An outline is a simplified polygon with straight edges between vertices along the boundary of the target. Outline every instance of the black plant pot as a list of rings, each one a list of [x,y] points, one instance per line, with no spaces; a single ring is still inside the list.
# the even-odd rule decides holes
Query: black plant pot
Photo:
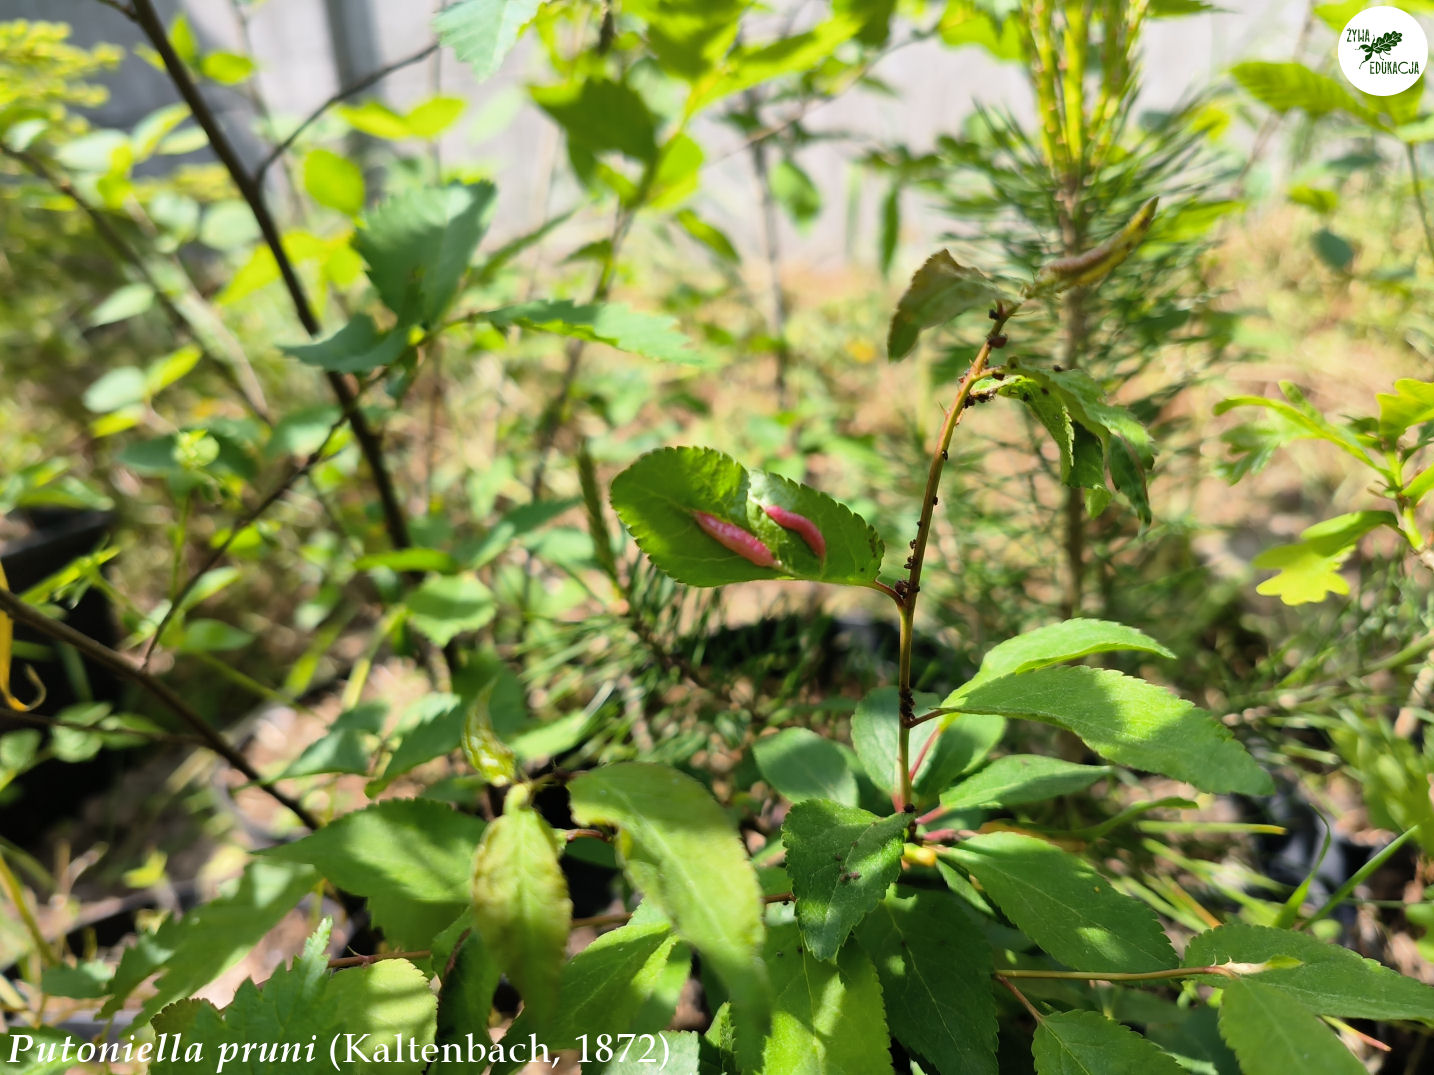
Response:
[[[91,553],[112,530],[115,518],[113,512],[64,509],[35,509],[22,514],[31,534],[0,548],[0,562],[13,592],[20,593],[64,568],[77,558]],[[113,756],[103,752],[90,761],[73,765],[51,760],[29,770],[0,794],[0,832],[21,845],[29,844],[55,820],[72,812],[84,792],[105,784],[117,771]],[[17,625],[15,640],[43,645],[55,654],[50,660],[17,660],[13,676],[14,688],[22,695],[30,686],[22,668],[31,666],[46,686],[46,697],[35,713],[52,716],[79,702],[89,700],[120,706],[122,684],[112,672],[76,655],[74,663],[61,660],[53,642]],[[109,599],[100,589],[91,587],[63,619],[74,629],[112,648],[117,642],[117,631]],[[0,734],[35,725],[0,712]]]

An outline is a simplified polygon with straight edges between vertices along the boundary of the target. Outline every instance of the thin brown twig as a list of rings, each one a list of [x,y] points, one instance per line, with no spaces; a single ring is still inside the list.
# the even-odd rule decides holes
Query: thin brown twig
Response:
[[[89,220],[96,233],[122,260],[133,267],[152,291],[160,307],[175,326],[193,341],[204,357],[213,363],[238,394],[250,411],[266,423],[271,423],[260,387],[246,361],[237,362],[238,371],[215,355],[153,274],[143,257],[114,226],[112,222],[80,193],[67,178],[55,173],[39,158],[28,152],[17,150],[0,143],[0,152],[14,160],[53,189],[69,199]],[[244,374],[252,382],[246,386]]]
[[[703,170],[740,153],[749,151],[753,146],[780,135],[837,99],[869,73],[880,62],[896,52],[908,46],[928,39],[935,30],[917,32],[880,50],[866,62],[848,73],[842,84],[824,94],[807,98],[800,106],[787,116],[768,127],[755,132],[727,151],[709,158],[702,165]]]
[[[24,711],[7,711],[5,715],[7,719],[42,727],[67,729],[90,734],[123,735],[146,739],[154,742],[202,747],[208,745],[199,737],[143,729],[123,728],[107,728],[96,725],[88,725],[34,712]]]
[[[396,959],[406,959],[415,960],[429,958],[432,954],[430,950],[419,951],[399,951],[366,955],[358,955],[332,958],[328,962],[328,969],[334,969],[367,966],[380,961]]]
[[[916,537],[911,543],[911,556],[906,562],[908,576],[893,588],[900,599],[901,640],[898,690],[899,708],[899,731],[898,748],[900,792],[898,806],[904,809],[912,800],[913,779],[910,761],[910,731],[917,724],[912,687],[912,657],[915,610],[924,558],[930,536],[940,482],[954,432],[964,413],[973,387],[985,370],[992,350],[1006,342],[1001,330],[1020,307],[1019,301],[1009,306],[999,302],[989,313],[994,324],[958,387],[956,398],[947,413],[937,448],[933,454],[923,495],[920,520]]]
[[[260,501],[242,517],[231,525],[225,539],[212,550],[200,567],[193,572],[171,600],[169,606],[151,636],[142,659],[142,668],[147,668],[153,653],[165,629],[174,617],[183,609],[184,601],[203,577],[221,561],[240,534],[255,523],[322,459],[327,448],[338,429],[350,419],[345,409],[330,427],[322,442],[302,463],[296,466]],[[353,397],[350,406],[357,406],[361,398],[362,387]]]
[[[414,53],[386,65],[341,88],[310,112],[292,132],[272,148],[254,169],[253,178],[255,182],[260,181],[268,170],[294,143],[305,131],[333,106],[375,84],[396,71],[422,61],[439,49],[439,42],[435,41]]]
[[[136,19],[163,62],[181,98],[185,101],[254,217],[262,235],[273,256],[296,313],[306,332],[313,338],[321,334],[321,327],[295,268],[283,246],[282,237],[260,187],[248,173],[212,109],[204,99],[183,60],[176,53],[152,0],[134,0]],[[343,374],[327,370],[325,375],[338,401],[348,411],[355,438],[368,466],[378,496],[389,540],[397,548],[412,547],[408,524],[383,455],[381,441],[360,410],[352,407],[355,390]]]
[[[0,611],[16,622],[56,641],[69,645],[96,663],[133,682],[155,698],[194,731],[203,744],[299,818],[307,828],[320,828],[319,820],[296,800],[267,783],[246,757],[235,748],[169,686],[136,666],[115,650],[44,614],[8,591],[0,587]]]

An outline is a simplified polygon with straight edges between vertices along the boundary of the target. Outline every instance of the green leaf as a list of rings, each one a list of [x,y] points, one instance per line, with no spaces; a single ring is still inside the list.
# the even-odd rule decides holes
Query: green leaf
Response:
[[[120,366],[110,370],[91,383],[83,394],[82,401],[87,409],[98,414],[107,414],[140,404],[149,396],[145,373],[135,366]]]
[[[355,216],[362,211],[365,201],[365,185],[361,168],[348,159],[325,149],[315,149],[306,154],[303,165],[303,182],[305,190],[318,203],[349,216]]]
[[[835,965],[815,959],[803,948],[796,926],[785,924],[770,930],[766,958],[772,976],[774,997],[770,1034],[765,1044],[760,1071],[788,1075],[879,1075],[892,1073],[881,986],[871,962],[857,945],[846,946]]]
[[[403,326],[380,333],[369,314],[358,314],[344,326],[329,336],[308,344],[282,345],[281,351],[305,363],[330,372],[349,373],[368,373],[396,362],[408,347],[409,334]]]
[[[808,174],[792,160],[782,159],[772,168],[768,177],[768,185],[772,195],[798,228],[805,232],[820,214],[823,200],[819,190]]]
[[[706,1069],[702,1066],[702,1039],[695,1031],[661,1031],[652,1042],[645,1037],[631,1042],[613,1042],[614,1058],[606,1063],[599,1062],[588,1067],[594,1075],[651,1075],[655,1068],[664,1075],[702,1075]]]
[[[901,207],[901,183],[894,180],[882,203],[878,244],[878,267],[884,279],[889,275],[900,237]]]
[[[564,959],[572,915],[566,882],[558,862],[560,842],[547,823],[526,804],[526,797],[512,791],[503,815],[487,826],[477,852],[473,870],[473,910],[476,929],[539,1022],[545,1022],[557,1006],[560,969]]]
[[[1143,525],[1149,525],[1153,519],[1144,470],[1134,451],[1127,441],[1118,436],[1111,436],[1107,444],[1107,462],[1113,486],[1132,506]],[[1099,514],[1093,510],[1090,514]]]
[[[460,746],[470,705],[485,688],[485,680],[474,683],[463,699],[451,694],[430,693],[409,707],[413,717],[398,734],[398,742],[381,777],[369,784],[366,793],[375,796],[400,776],[421,764],[448,754]],[[527,704],[522,686],[515,675],[494,658],[489,668],[493,681],[492,693],[488,697],[488,715],[495,734],[501,739],[512,734],[527,719]]]
[[[1364,465],[1379,470],[1379,465],[1349,429],[1332,423],[1316,408],[1310,404],[1297,386],[1291,382],[1282,381],[1280,387],[1288,402],[1252,396],[1237,396],[1221,401],[1214,409],[1217,416],[1235,407],[1256,406],[1270,410],[1286,428],[1283,435],[1285,440],[1306,437],[1324,440],[1335,445]]]
[[[703,366],[708,361],[676,327],[675,319],[664,315],[645,314],[615,303],[578,304],[568,300],[538,300],[484,312],[475,316],[501,330],[516,327],[603,344],[658,360]]]
[[[992,959],[990,949],[977,928],[953,899],[936,892],[921,892],[906,900],[889,895],[856,928],[856,938],[877,969],[892,1035],[909,1051],[920,1057],[922,1064],[944,1075],[996,1075],[996,1007],[992,992]]]
[[[911,730],[910,757],[923,759],[912,782],[918,804],[933,800],[962,772],[979,763],[1000,739],[1005,727],[1004,718],[970,714],[945,726],[939,721],[929,721]],[[900,785],[898,760],[900,725],[899,700],[896,688],[879,688],[868,693],[858,704],[851,722],[852,743],[861,764],[877,788],[892,795]],[[918,691],[913,697],[914,711],[918,717],[936,708],[937,696]]]
[[[496,197],[496,188],[490,181],[408,190],[388,200],[367,214],[352,243],[368,267],[368,275],[384,304],[398,316],[400,323],[435,324],[451,304],[478,245],[486,231]]]
[[[338,888],[365,898],[375,921],[390,942],[404,949],[422,949],[470,905],[472,856],[483,832],[483,822],[440,803],[421,800],[388,800],[342,816],[306,838],[262,851],[266,859],[311,864]]]
[[[623,869],[634,885],[671,919],[676,933],[695,947],[731,993],[734,1004],[747,1017],[754,1030],[762,1026],[767,995],[766,972],[759,958],[764,932],[757,875],[730,820],[703,786],[692,778],[666,767],[639,763],[621,763],[580,774],[569,785],[572,816],[581,825],[605,824],[618,827],[616,846]]]
[[[1065,1011],[1040,1018],[1034,1037],[1032,1049],[1037,1075],[1106,1075],[1110,1073],[1140,1073],[1144,1075],[1180,1075],[1184,1069],[1170,1056],[1153,1043],[1125,1026],[1097,1012],[1085,1011]],[[1306,1070],[1292,1067],[1289,1072]]]
[[[955,2],[947,4],[937,28],[943,42],[955,49],[965,46],[981,47],[997,62],[1020,63],[1024,58],[1023,35],[1017,18],[1001,17],[972,3]]]
[[[428,576],[405,600],[409,612],[409,621],[413,627],[440,647],[446,646],[457,634],[481,629],[494,619],[496,602],[493,592],[473,575],[467,573],[453,576]]]
[[[1321,228],[1312,235],[1312,243],[1316,253],[1325,264],[1338,272],[1348,273],[1355,257],[1355,250],[1349,241],[1329,229]]]
[[[388,712],[388,706],[381,702],[363,702],[339,715],[328,728],[323,737],[308,746],[280,775],[284,779],[327,773],[367,774],[372,756],[369,742],[381,731]]]
[[[657,154],[656,119],[639,93],[627,84],[600,77],[590,77],[578,82],[531,88],[534,102],[564,129],[570,144],[592,154],[618,152],[643,163],[654,163]]]
[[[1380,393],[1375,396],[1379,407],[1379,436],[1392,442],[1397,440],[1412,427],[1434,421],[1434,383],[1407,378],[1396,380],[1394,393]]]
[[[120,1009],[133,988],[155,970],[164,970],[133,1024],[140,1027],[151,1020],[165,1005],[194,993],[240,961],[315,886],[316,876],[311,869],[257,860],[249,863],[240,877],[221,896],[193,910],[180,919],[167,921],[159,930],[127,950],[115,974],[110,998],[102,1010],[104,1019]]]
[[[1096,653],[1120,651],[1147,652],[1174,660],[1175,653],[1139,630],[1109,621],[1077,618],[1058,622],[1034,629],[997,644],[986,653],[976,674],[963,689],[1002,677],[1076,660]]]
[[[1213,966],[1229,962],[1261,964],[1274,960],[1282,964],[1297,960],[1296,965],[1283,965],[1261,972],[1251,980],[1266,989],[1277,989],[1317,1015],[1379,1020],[1414,1019],[1434,1022],[1434,988],[1344,948],[1295,931],[1235,923],[1196,935],[1187,948],[1183,965],[1190,967]],[[1203,980],[1218,987],[1230,979],[1214,975]]]
[[[1084,860],[1041,839],[1009,832],[994,832],[967,838],[945,855],[971,872],[986,893],[1018,928],[1057,960],[1076,970],[1138,972],[1168,969],[1178,965],[1176,956],[1153,911],[1145,904],[1119,892]]]
[[[949,722],[932,721],[930,731],[923,727],[914,728],[912,738],[913,750],[927,752],[914,778],[913,787],[918,803],[927,803],[940,796],[959,777],[980,765],[1003,738],[1008,723],[1003,717],[992,715],[967,714]],[[929,736],[930,746],[925,745]]]
[[[517,777],[517,766],[513,750],[496,734],[492,721],[492,698],[500,679],[495,678],[480,689],[469,706],[464,721],[461,745],[469,762],[488,784],[501,787],[512,783]]]
[[[659,152],[658,163],[647,198],[647,206],[652,209],[670,208],[680,204],[697,191],[699,184],[699,173],[704,161],[704,153],[701,144],[680,130],[664,143]]]
[[[862,21],[856,37],[864,44],[878,47],[885,44],[889,38],[890,22],[896,8],[896,0],[833,0],[833,12],[840,15],[852,14]]]
[[[435,1039],[440,1048],[446,1044],[466,1045],[469,1034],[486,1049],[491,1043],[489,1025],[494,994],[501,976],[497,962],[480,935],[470,932],[461,943],[453,957],[452,968],[444,974],[438,1004]]]
[[[1235,1052],[1244,1075],[1289,1075],[1292,1071],[1310,1075],[1364,1075],[1365,1069],[1342,1044],[1334,1031],[1293,998],[1277,990],[1249,981],[1236,981],[1228,984],[1223,993],[1219,1016],[1220,1033]]]
[[[76,965],[56,964],[47,967],[42,971],[40,984],[42,992],[49,996],[77,999],[99,999],[107,994],[113,968],[100,961],[85,961]]]
[[[665,448],[643,456],[612,480],[612,505],[641,548],[659,569],[687,585],[714,586],[761,579],[796,578],[835,583],[862,584],[877,578],[884,548],[875,530],[838,501],[781,476],[747,468],[723,453],[703,448]],[[751,562],[704,531],[693,513],[705,513],[752,536],[777,558],[775,568]],[[767,514],[766,508],[784,509],[812,523],[825,542],[824,555],[819,555],[798,531],[783,527]]]
[[[689,115],[706,108],[727,97],[776,78],[815,69],[842,44],[853,37],[862,27],[862,17],[849,13],[839,13],[803,33],[789,33],[772,41],[735,47],[725,56],[721,74],[698,85],[687,105]]]
[[[1255,592],[1265,596],[1277,596],[1284,604],[1295,605],[1321,601],[1330,593],[1349,594],[1348,584],[1338,571],[1363,535],[1381,526],[1399,527],[1393,513],[1382,511],[1363,511],[1341,515],[1306,528],[1298,542],[1268,549],[1256,556],[1252,563],[1255,568],[1277,571],[1275,575],[1259,584]]]
[[[450,574],[458,570],[458,563],[449,551],[431,548],[412,546],[404,548],[387,550],[362,556],[354,564],[355,570],[365,572],[380,569],[401,573],[409,572]]]
[[[343,970],[328,979],[319,1010],[342,1022],[344,1033],[368,1034],[357,1050],[364,1058],[345,1064],[343,1069],[356,1075],[417,1075],[427,1069],[422,1057],[423,1050],[435,1041],[437,1001],[423,972],[408,959],[385,959],[366,966]],[[288,1025],[303,1008],[275,1006],[277,1012]],[[277,1040],[294,1040],[294,1031],[286,1024]],[[268,1075],[276,1068],[260,1064],[254,1067]],[[346,1056],[344,1042],[350,1039],[340,1039],[339,1056]],[[251,1037],[251,1041],[274,1041],[275,1037]],[[316,1058],[323,1051],[321,1046],[315,1050]]]
[[[270,1075],[277,1070],[296,1071],[313,1067],[303,1063],[301,1055],[289,1054],[287,1063],[280,1064],[278,1054],[257,1052],[260,1043],[279,1049],[291,1043],[302,1052],[312,1040],[330,1041],[339,1031],[362,1033],[361,1016],[342,1026],[349,1015],[362,1016],[371,1013],[341,1013],[327,1003],[330,990],[335,988],[327,970],[330,921],[326,918],[306,943],[302,954],[287,968],[278,968],[260,988],[251,979],[241,983],[232,1001],[221,1014],[208,1001],[186,1001],[162,1014],[156,1025],[158,1030],[199,1041],[213,1064],[222,1054],[228,1058],[223,1070],[248,1075]],[[180,1060],[175,1049],[150,1067],[152,1075],[192,1075],[194,1062]],[[424,1002],[431,1006],[434,998],[422,987]],[[414,1071],[414,1065],[401,1070]],[[245,1051],[246,1044],[256,1051]]]
[[[199,58],[198,44],[187,14],[181,13],[175,17],[169,28],[170,43],[176,54],[187,66],[194,66]]]
[[[165,643],[185,653],[210,653],[231,651],[245,647],[253,642],[255,635],[216,620],[200,618],[184,622],[183,627],[176,638],[171,639],[167,630]]]
[[[847,762],[847,756],[838,745],[805,728],[787,728],[774,735],[758,739],[753,746],[753,757],[762,776],[776,791],[794,803],[813,798],[829,799],[848,806],[856,806],[859,788]]]
[[[449,128],[462,114],[467,106],[467,101],[460,97],[434,96],[418,104],[407,113],[404,119],[413,137],[425,140],[432,140]]]
[[[1314,118],[1333,112],[1342,111],[1358,119],[1367,120],[1368,114],[1362,104],[1338,81],[1328,76],[1320,74],[1297,62],[1269,62],[1251,61],[1234,65],[1230,72],[1243,89],[1260,102],[1280,113],[1295,109],[1302,109]]]
[[[1331,214],[1337,209],[1339,202],[1338,192],[1328,188],[1317,188],[1298,183],[1287,190],[1286,197],[1292,202],[1303,205],[1324,216]]]
[[[795,804],[786,815],[782,829],[788,871],[796,901],[796,914],[804,939],[813,956],[821,960],[833,960],[854,927],[878,903],[899,873],[904,836],[910,818],[903,813],[881,818],[864,810],[819,799],[808,799]]]
[[[205,54],[199,62],[198,67],[199,73],[206,78],[223,85],[230,86],[239,84],[251,77],[257,69],[257,65],[250,57],[236,53],[224,51],[216,51]]]
[[[1036,755],[1012,755],[999,758],[941,795],[941,803],[950,809],[999,808],[1040,801],[1082,790],[1111,772],[1110,767],[1082,765]]]
[[[468,64],[480,82],[496,73],[528,22],[532,20],[541,6],[543,0],[463,0],[437,14],[431,25],[440,42],[453,50],[459,60]]]
[[[149,283],[133,283],[121,286],[91,311],[88,320],[89,327],[96,327],[128,320],[150,310],[155,305],[156,295],[154,288]]]
[[[1395,133],[1401,141],[1414,145],[1425,143],[1434,139],[1434,113],[1412,122],[1400,124]],[[1422,87],[1422,80],[1415,83],[1415,87]]]
[[[895,360],[905,357],[915,346],[922,330],[943,324],[968,310],[988,310],[1006,298],[996,282],[978,269],[962,266],[945,249],[931,256],[913,276],[907,289],[901,298],[890,324],[887,345],[889,358]]]
[[[1267,795],[1274,789],[1270,778],[1225,727],[1205,711],[1155,685],[1111,670],[1085,667],[1048,667],[956,690],[942,702],[942,707],[964,713],[990,713],[1048,723],[1072,731],[1096,752],[1114,762],[1175,777],[1208,791]]]
[[[709,250],[721,260],[731,265],[740,265],[741,258],[728,236],[713,224],[699,216],[692,209],[682,209],[674,216],[676,221],[689,236]]]
[[[677,940],[669,924],[645,903],[627,925],[604,934],[562,966],[558,1003],[549,1022],[540,1022],[525,1008],[507,1031],[504,1040],[526,1042],[529,1034],[535,1033],[552,1051],[580,1046],[579,1035],[595,1039],[598,1034],[630,1033],[644,1006],[660,984]],[[521,1061],[495,1064],[492,1075],[514,1071],[523,1066]]]
[[[356,105],[342,104],[335,106],[334,113],[355,129],[372,137],[395,141],[407,139],[413,136],[406,117],[396,112],[379,100],[368,100]]]

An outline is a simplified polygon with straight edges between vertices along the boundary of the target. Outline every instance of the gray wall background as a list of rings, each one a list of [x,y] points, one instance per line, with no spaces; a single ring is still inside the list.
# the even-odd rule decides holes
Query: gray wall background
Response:
[[[261,66],[256,85],[276,118],[297,120],[357,76],[418,51],[433,39],[429,24],[436,0],[183,0],[202,47],[251,51]],[[810,128],[856,132],[857,142],[823,144],[804,151],[799,160],[825,194],[824,215],[808,233],[784,235],[784,249],[792,259],[820,263],[843,257],[854,237],[846,235],[849,162],[865,143],[899,139],[919,150],[959,125],[976,102],[999,103],[1028,114],[1032,108],[1019,70],[992,62],[976,48],[951,51],[934,42],[905,47],[880,62],[873,72],[899,91],[898,99],[851,93],[811,114]],[[533,50],[520,44],[497,76],[479,84],[468,69],[443,52],[393,74],[366,92],[401,110],[437,91],[464,97],[470,105],[440,145],[444,160],[489,167],[501,190],[496,232],[516,234],[542,221],[546,206],[569,205],[572,196],[544,190],[542,178],[561,149],[557,131],[540,112],[524,104],[523,85],[543,75]],[[1234,61],[1249,58],[1288,59],[1309,8],[1302,0],[1227,0],[1217,15],[1155,22],[1147,29],[1144,46],[1145,106],[1166,107],[1194,87],[1206,85]],[[703,209],[746,251],[758,251],[761,242],[751,163],[730,132],[712,125],[697,133],[708,150]],[[138,31],[118,13],[93,0],[0,0],[0,17],[70,22],[76,44],[112,41],[132,47]],[[111,101],[94,116],[99,125],[126,127],[177,98],[162,74],[131,55],[112,81]],[[240,91],[210,87],[205,92],[254,160],[264,151],[252,131],[253,106]],[[904,221],[903,240],[926,243],[942,225],[918,213]],[[777,0],[780,17],[818,18],[826,5],[813,0]],[[858,219],[869,229],[876,192],[870,191]],[[871,241],[865,234],[851,247],[869,258]],[[182,0],[160,0],[162,11],[177,12]]]

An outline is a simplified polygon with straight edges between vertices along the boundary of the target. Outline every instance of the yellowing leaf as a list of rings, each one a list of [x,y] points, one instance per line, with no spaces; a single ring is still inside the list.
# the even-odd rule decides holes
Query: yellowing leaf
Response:
[[[1285,604],[1296,605],[1321,601],[1330,593],[1349,594],[1348,583],[1337,573],[1359,539],[1365,534],[1381,525],[1398,526],[1390,512],[1365,511],[1341,515],[1310,527],[1302,533],[1300,541],[1272,548],[1258,555],[1252,563],[1256,568],[1273,569],[1277,573],[1257,586],[1257,593],[1266,596],[1277,596]]]
[[[354,217],[363,209],[365,198],[365,185],[362,173],[358,166],[348,159],[325,149],[315,149],[306,156],[303,165],[303,182],[305,189],[317,203]]]
[[[1434,383],[1405,378],[1395,382],[1395,394],[1381,393],[1376,396],[1379,407],[1379,430],[1381,437],[1396,440],[1411,427],[1434,421]]]

